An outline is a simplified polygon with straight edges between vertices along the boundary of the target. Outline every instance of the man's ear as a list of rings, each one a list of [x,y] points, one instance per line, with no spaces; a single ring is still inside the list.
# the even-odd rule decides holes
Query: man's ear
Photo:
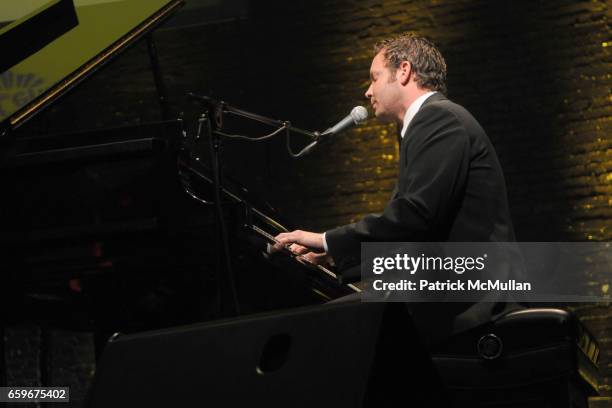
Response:
[[[412,70],[411,63],[407,61],[402,61],[399,66],[397,70],[397,75],[401,85],[406,85],[409,81],[411,77],[413,74]]]

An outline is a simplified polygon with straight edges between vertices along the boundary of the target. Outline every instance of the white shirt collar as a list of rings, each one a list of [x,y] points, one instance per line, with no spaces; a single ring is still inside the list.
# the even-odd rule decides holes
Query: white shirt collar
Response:
[[[406,112],[404,118],[403,123],[403,127],[401,131],[401,137],[403,138],[405,134],[410,123],[423,104],[429,97],[437,92],[431,91],[418,97],[409,107]]]

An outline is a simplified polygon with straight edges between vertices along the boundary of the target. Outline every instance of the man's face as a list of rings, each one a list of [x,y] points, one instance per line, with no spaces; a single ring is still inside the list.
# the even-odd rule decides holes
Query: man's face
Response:
[[[398,120],[401,110],[401,87],[396,77],[396,73],[392,73],[390,69],[385,64],[384,49],[373,58],[370,71],[371,84],[364,95],[369,99],[376,116],[382,120],[389,121]]]

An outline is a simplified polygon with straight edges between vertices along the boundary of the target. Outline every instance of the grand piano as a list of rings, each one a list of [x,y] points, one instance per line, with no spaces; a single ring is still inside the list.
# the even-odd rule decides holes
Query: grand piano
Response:
[[[5,57],[1,79],[6,82],[30,83],[30,93],[5,97],[0,114],[1,126],[0,184],[3,188],[0,241],[3,249],[2,310],[12,310],[4,314],[2,326],[28,321],[95,332],[98,350],[114,331],[128,333],[287,307],[320,303],[360,290],[344,282],[330,269],[306,264],[287,254],[268,255],[265,248],[273,236],[291,226],[263,198],[254,195],[238,180],[222,177],[220,190],[224,224],[227,229],[229,256],[225,256],[219,235],[220,221],[215,215],[212,172],[206,144],[187,131],[182,117],[134,126],[57,134],[28,134],[25,123],[56,102],[137,41],[147,41],[162,108],[165,94],[150,33],[183,5],[182,0],[141,0],[79,5],[79,1],[63,0],[44,2],[38,10],[14,10],[15,19],[0,30],[0,41]],[[118,20],[109,27],[107,18]]]
[[[162,111],[166,111],[164,87],[150,33],[182,6],[184,0],[131,0],[115,1],[39,0],[0,8],[11,12],[0,25],[0,83],[6,91],[0,100],[0,185],[3,193],[0,208],[0,241],[2,257],[0,330],[26,322],[44,327],[61,327],[95,333],[97,355],[113,332],[136,333],[285,308],[318,304],[360,291],[357,285],[346,282],[332,269],[306,264],[287,253],[268,255],[266,248],[276,234],[294,227],[259,195],[253,194],[239,181],[222,176],[218,184],[205,140],[190,132],[181,117],[133,126],[56,134],[32,134],[24,124],[53,104],[139,40],[147,41]],[[428,350],[447,387],[453,389],[455,401],[468,401],[462,406],[498,406],[499,395],[555,401],[551,406],[585,406],[587,395],[594,393],[598,345],[571,314],[552,308],[517,312]],[[483,340],[498,339],[492,332],[507,340],[503,355],[497,342],[482,347]],[[4,359],[0,359],[0,385],[6,384]],[[391,361],[402,344],[386,347]],[[419,369],[410,374],[428,385]],[[364,325],[360,315],[351,314],[356,326]],[[399,376],[398,391],[410,383]],[[4,334],[0,332],[0,355],[5,356],[3,348]],[[330,331],[336,325],[324,316]],[[541,368],[538,374],[529,373],[535,366]],[[412,355],[406,366],[416,363]],[[400,341],[392,335],[386,341]],[[368,325],[362,333],[373,332]],[[351,336],[353,327],[344,327]]]

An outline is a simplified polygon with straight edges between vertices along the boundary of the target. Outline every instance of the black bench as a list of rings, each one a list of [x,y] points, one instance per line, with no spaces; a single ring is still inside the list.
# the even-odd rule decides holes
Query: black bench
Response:
[[[596,341],[574,315],[564,310],[548,308],[535,308],[511,312],[491,323],[455,336],[432,350],[433,361],[457,406],[474,408],[491,407],[535,407],[588,408],[588,396],[597,395],[597,366],[599,347]]]

